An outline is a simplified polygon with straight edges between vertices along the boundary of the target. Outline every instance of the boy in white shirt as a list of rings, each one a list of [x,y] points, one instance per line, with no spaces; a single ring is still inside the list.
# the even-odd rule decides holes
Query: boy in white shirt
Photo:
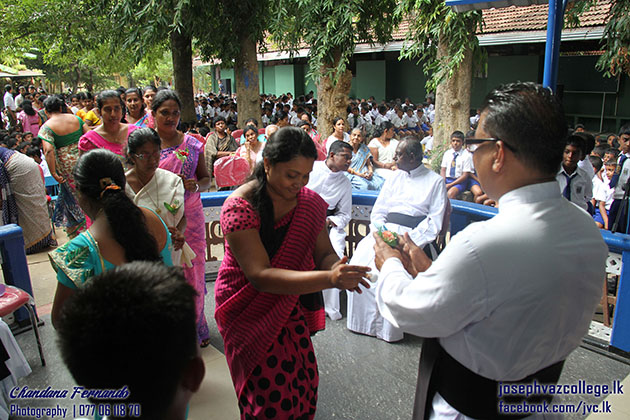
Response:
[[[472,161],[470,153],[463,148],[465,135],[460,131],[454,131],[451,136],[451,148],[445,152],[441,163],[441,175],[446,184],[447,194],[450,199],[454,199],[461,193],[465,191],[468,185],[468,178],[472,171]]]
[[[592,204],[590,202],[593,197],[593,191],[592,178],[589,178],[586,172],[582,169],[578,167],[578,163],[581,159],[585,145],[585,141],[581,136],[571,135],[567,140],[564,152],[562,164],[558,173],[556,179],[560,186],[561,193],[565,198],[587,211],[593,214]]]
[[[608,229],[609,224],[608,213],[613,200],[614,189],[609,187],[608,182],[604,182],[604,173],[610,177],[613,175],[616,168],[616,162],[608,162],[605,167],[605,171],[601,171],[603,163],[600,157],[594,156],[588,156],[595,170],[595,175],[592,179],[593,187],[593,204],[595,211],[594,217],[595,222],[599,228]]]

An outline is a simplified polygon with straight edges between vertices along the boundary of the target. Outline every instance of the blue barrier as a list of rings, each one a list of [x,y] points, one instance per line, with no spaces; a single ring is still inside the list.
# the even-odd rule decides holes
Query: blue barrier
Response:
[[[22,228],[14,224],[8,224],[10,225],[0,226],[0,251],[2,258],[2,268],[4,277],[6,284],[15,286],[25,291],[33,297],[33,294],[24,245]],[[19,322],[29,319],[29,315],[26,309],[21,308],[15,312],[15,319]]]
[[[618,288],[610,345],[625,352],[630,352],[630,235],[618,233],[613,234],[609,231],[601,230],[602,236],[610,251],[622,255],[622,265]],[[451,200],[452,212],[450,218],[450,228],[451,236],[462,230],[470,223],[485,220],[493,217],[499,212],[496,208],[459,200]],[[352,204],[362,206],[372,206],[378,196],[378,191],[354,191]],[[202,193],[201,197],[204,207],[220,207],[231,191],[214,193]]]

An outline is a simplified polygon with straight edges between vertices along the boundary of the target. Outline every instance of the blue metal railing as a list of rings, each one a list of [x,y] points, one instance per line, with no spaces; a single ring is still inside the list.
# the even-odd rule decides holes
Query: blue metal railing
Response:
[[[622,255],[622,265],[618,288],[610,345],[626,352],[630,352],[630,235],[618,233],[612,234],[611,232],[602,230],[602,236],[610,251]],[[499,211],[495,208],[469,202],[451,199],[452,211],[450,218],[450,231],[452,236],[465,228],[469,223],[490,219]],[[219,207],[231,192],[206,193],[201,194],[204,207]],[[372,206],[378,196],[378,192],[366,191],[364,192],[353,192],[353,205]]]

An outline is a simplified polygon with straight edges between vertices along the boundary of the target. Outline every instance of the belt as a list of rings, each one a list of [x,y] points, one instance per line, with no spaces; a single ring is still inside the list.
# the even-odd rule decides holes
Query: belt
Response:
[[[436,391],[453,407],[466,416],[481,419],[521,419],[531,415],[506,415],[497,411],[499,406],[498,389],[498,382],[481,376],[471,371],[449,355],[441,346],[436,338],[425,338],[422,347],[416,396],[414,407],[413,420],[423,420],[429,417],[431,404]],[[542,384],[556,384],[559,379],[564,364],[563,360],[556,363],[517,381],[502,381],[503,384],[518,383],[530,383],[535,380]],[[516,404],[525,401],[529,404],[539,404],[544,401],[550,403],[553,395],[534,395],[529,397],[511,396],[502,397],[502,401],[507,404]]]
[[[336,212],[337,208],[336,207],[332,209],[327,209],[326,212],[326,216],[328,217],[334,215]]]
[[[407,227],[413,229],[417,227],[427,216],[411,216],[401,213],[391,212],[387,214],[385,222],[392,223]]]

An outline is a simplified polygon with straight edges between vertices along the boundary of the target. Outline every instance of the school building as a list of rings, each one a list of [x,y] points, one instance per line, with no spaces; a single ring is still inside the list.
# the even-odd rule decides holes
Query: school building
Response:
[[[599,0],[593,8],[582,15],[579,27],[563,29],[558,82],[569,124],[583,123],[590,132],[616,132],[621,125],[630,120],[630,81],[627,75],[607,79],[595,66],[602,50],[601,40],[612,0]],[[487,65],[475,72],[472,85],[471,108],[476,108],[490,89],[500,84],[519,80],[542,82],[543,75],[548,9],[547,4],[483,10],[484,28],[478,35],[480,43],[487,53]],[[377,101],[408,97],[416,104],[426,98],[425,84],[426,78],[422,71],[422,66],[413,60],[398,60],[408,26],[404,22],[394,31],[392,42],[384,45],[358,45],[350,64],[353,77],[350,97],[357,98],[375,97]],[[308,77],[308,49],[298,51],[292,58],[286,52],[272,51],[258,55],[260,92],[279,95],[290,91],[295,97],[318,89]],[[217,65],[210,65],[215,79],[213,86],[216,92],[219,78],[228,92],[235,91],[233,69],[221,68]]]

